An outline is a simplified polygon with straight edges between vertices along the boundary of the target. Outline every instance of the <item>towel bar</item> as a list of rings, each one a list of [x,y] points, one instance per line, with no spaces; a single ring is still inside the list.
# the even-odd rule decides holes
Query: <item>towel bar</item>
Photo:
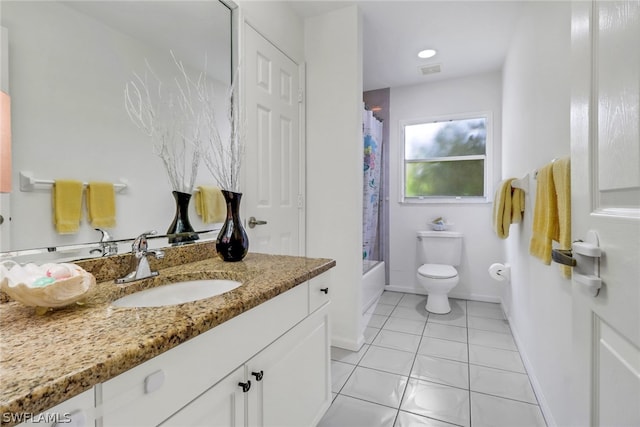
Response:
[[[20,174],[20,190],[24,192],[31,192],[36,190],[36,185],[45,185],[52,186],[55,184],[55,180],[38,179],[34,178],[31,172],[22,172],[21,170]],[[114,184],[114,190],[117,192],[121,192],[126,189],[128,185],[126,180],[120,179],[120,182]],[[83,182],[83,186],[86,187],[88,186],[88,182]]]
[[[528,193],[529,189],[529,174],[526,174],[525,176],[519,179],[516,179],[511,182],[511,187],[513,188],[517,188],[522,190],[526,193]]]

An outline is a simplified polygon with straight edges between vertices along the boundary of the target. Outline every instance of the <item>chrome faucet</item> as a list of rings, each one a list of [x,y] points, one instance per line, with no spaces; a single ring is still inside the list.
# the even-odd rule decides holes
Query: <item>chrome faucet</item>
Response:
[[[100,243],[100,249],[94,249],[90,250],[90,253],[100,252],[101,256],[106,257],[106,256],[115,255],[118,253],[118,246],[109,233],[105,230],[98,228],[94,229],[102,233]]]
[[[157,276],[159,273],[156,271],[151,271],[147,256],[147,255],[151,255],[158,259],[164,258],[164,252],[160,250],[148,250],[147,236],[156,234],[156,231],[149,231],[142,234],[135,239],[132,245],[131,264],[130,272],[124,277],[116,279],[115,282],[119,284],[127,283],[143,279]]]

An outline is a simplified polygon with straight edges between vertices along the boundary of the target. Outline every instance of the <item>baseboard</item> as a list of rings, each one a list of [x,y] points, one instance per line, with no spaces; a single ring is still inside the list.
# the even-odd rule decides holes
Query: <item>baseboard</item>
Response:
[[[412,288],[403,287],[399,286],[396,286],[388,284],[389,285],[385,285],[384,290],[387,291],[400,292],[416,294],[422,295],[426,295],[426,291],[422,289]]]
[[[557,425],[551,413],[550,408],[545,397],[540,384],[536,377],[531,363],[525,351],[517,330],[513,326],[512,317],[508,314],[506,314],[505,305],[500,297],[500,304],[509,324],[517,348],[519,352],[525,368],[530,380],[531,384],[544,418],[548,427],[556,427]]]
[[[448,294],[450,298],[484,302],[499,303],[501,302],[501,298],[497,296],[480,294],[464,292],[457,292],[454,290]],[[390,285],[386,285],[384,290],[389,291],[400,292],[416,294],[421,295],[427,295],[426,291],[423,289],[402,287],[398,286]]]
[[[448,294],[450,298],[458,299],[462,299],[466,300],[484,302],[497,303],[501,303],[500,297],[496,296],[479,294],[463,292],[457,292],[453,291]]]
[[[337,347],[353,351],[359,351],[362,346],[365,342],[364,336],[361,333],[356,341],[342,337],[333,335],[331,338],[331,347]]]

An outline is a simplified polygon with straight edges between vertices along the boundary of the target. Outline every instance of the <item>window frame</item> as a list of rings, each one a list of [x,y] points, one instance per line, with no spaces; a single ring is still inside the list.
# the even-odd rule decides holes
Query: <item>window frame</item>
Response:
[[[490,177],[493,165],[493,119],[491,111],[481,111],[479,112],[459,113],[446,115],[425,117],[413,119],[405,119],[399,121],[399,148],[400,154],[399,158],[400,164],[400,181],[399,203],[404,204],[422,204],[445,203],[455,204],[466,203],[488,203],[492,202],[493,184]],[[477,119],[483,117],[486,121],[486,130],[485,155],[455,156],[445,161],[456,161],[456,158],[460,160],[476,160],[484,158],[484,194],[481,196],[429,196],[405,197],[406,181],[406,168],[408,163],[415,163],[416,160],[405,160],[405,126],[457,120]],[[438,160],[444,158],[432,158]]]

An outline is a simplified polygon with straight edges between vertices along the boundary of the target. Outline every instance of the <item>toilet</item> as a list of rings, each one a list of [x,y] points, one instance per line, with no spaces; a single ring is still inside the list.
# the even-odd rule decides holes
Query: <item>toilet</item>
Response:
[[[421,265],[417,271],[417,279],[420,285],[427,291],[428,297],[426,307],[426,311],[437,314],[445,314],[451,311],[448,296],[449,292],[459,283],[458,273],[455,267],[460,264],[462,248],[462,233],[449,231],[417,231],[418,243],[418,258]]]

